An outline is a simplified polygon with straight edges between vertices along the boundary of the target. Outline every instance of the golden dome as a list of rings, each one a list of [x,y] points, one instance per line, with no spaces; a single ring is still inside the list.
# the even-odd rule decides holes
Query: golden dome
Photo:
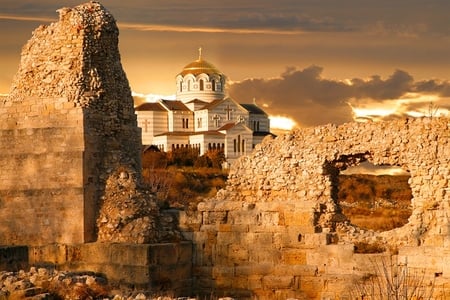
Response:
[[[196,76],[203,73],[210,75],[213,74],[221,74],[221,73],[215,66],[208,62],[200,58],[199,59],[186,65],[181,72],[180,75],[184,76],[188,74],[192,74],[192,75]]]

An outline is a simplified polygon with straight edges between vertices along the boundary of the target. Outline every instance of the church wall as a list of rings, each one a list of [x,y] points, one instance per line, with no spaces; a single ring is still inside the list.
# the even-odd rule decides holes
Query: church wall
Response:
[[[206,110],[198,110],[200,111],[196,111],[194,115],[195,129],[196,132],[201,131],[207,131],[208,129],[209,120],[208,119],[208,111]]]
[[[190,143],[196,147],[199,143],[200,145],[200,155],[204,155],[209,149],[215,149],[222,148],[225,144],[225,140],[223,135],[217,134],[219,135],[192,135],[190,138]]]
[[[163,135],[165,136],[161,136],[155,137],[153,141],[154,145],[161,146],[159,145],[164,145],[164,151],[170,151],[174,148],[180,148],[185,147],[189,145],[189,136],[187,135],[183,136],[177,135]]]
[[[179,131],[190,132],[194,130],[194,126],[193,119],[192,117],[193,113],[189,111],[172,111],[168,113],[171,118],[172,118],[171,123],[169,120],[169,127],[170,131]],[[186,125],[186,121],[187,119],[187,123]]]
[[[152,144],[157,146],[160,149],[166,152],[170,150],[172,150],[167,146],[169,146],[167,140],[167,136],[165,135],[163,136],[155,136],[153,139]]]
[[[240,120],[246,120],[250,117],[247,111],[243,109],[233,101],[229,100],[228,101],[224,101],[216,106],[209,112],[210,117],[210,123],[209,130],[218,129],[214,125],[214,121],[211,120],[217,114],[220,118],[219,127],[229,123],[234,123]]]
[[[162,112],[154,112],[153,117],[154,117],[153,126],[154,135],[162,134],[163,133],[168,131],[168,113],[166,112],[160,111]]]
[[[242,155],[248,154],[252,151],[253,135],[248,129],[243,129],[243,127],[236,125],[235,127],[227,131],[226,137],[225,150],[225,157],[231,161],[236,159]]]
[[[197,134],[199,135],[191,135],[189,138],[189,143],[195,148],[199,149],[199,155],[204,155],[206,151],[205,144],[205,135],[201,134]]]
[[[155,134],[153,129],[154,125],[154,112],[152,111],[140,111],[137,115],[137,121],[138,125],[141,129],[142,135],[142,144],[145,145],[151,145],[153,137]]]
[[[177,114],[176,116],[176,112],[172,111],[169,111],[168,114],[168,122],[167,120],[168,126],[168,130],[169,132],[173,132],[175,127],[176,120]]]
[[[247,126],[254,131],[265,132],[270,132],[270,121],[268,117],[264,115],[256,114],[251,114],[247,123]]]
[[[168,131],[168,115],[166,111],[140,111],[137,115],[138,126],[141,128],[142,134],[142,145],[154,145],[154,136],[160,134],[164,133]]]

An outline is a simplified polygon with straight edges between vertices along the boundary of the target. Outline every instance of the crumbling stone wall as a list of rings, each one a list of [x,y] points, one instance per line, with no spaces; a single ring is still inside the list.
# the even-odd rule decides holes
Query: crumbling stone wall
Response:
[[[446,250],[450,241],[450,191],[449,187],[450,171],[450,120],[445,118],[423,118],[399,120],[379,123],[350,123],[339,126],[329,125],[312,128],[302,128],[272,140],[268,137],[250,155],[240,158],[231,168],[226,188],[222,190],[213,198],[199,204],[197,217],[184,220],[184,226],[187,236],[192,236],[196,249],[195,266],[198,290],[205,290],[213,288],[217,291],[227,291],[232,295],[250,298],[256,296],[260,299],[285,299],[290,297],[304,299],[349,299],[353,280],[367,273],[370,268],[370,259],[374,255],[354,253],[354,243],[364,243],[385,249],[385,254],[397,254],[401,261],[408,261],[411,268],[425,268],[428,273],[437,275],[441,291],[450,285],[450,275],[446,267],[450,259]],[[385,232],[376,232],[360,229],[352,225],[342,212],[337,201],[337,178],[339,171],[366,160],[376,165],[399,166],[410,172],[411,177],[409,181],[413,196],[411,201],[412,213],[406,226]]]
[[[0,103],[0,239],[2,244],[20,244],[35,245],[51,243],[82,243],[96,240],[99,232],[99,240],[125,241],[118,232],[126,230],[128,223],[133,223],[131,234],[125,234],[130,242],[149,242],[157,240],[155,225],[155,218],[158,213],[152,197],[139,192],[141,162],[140,157],[141,140],[128,81],[121,65],[118,47],[118,28],[112,15],[98,2],[90,2],[71,8],[59,9],[59,21],[36,29],[31,38],[22,49],[20,65],[7,98]],[[145,204],[145,210],[123,219],[111,205],[103,208],[105,215],[99,216],[100,209],[105,202],[116,203],[128,198],[135,199],[137,194],[140,199],[126,203],[131,206]]]

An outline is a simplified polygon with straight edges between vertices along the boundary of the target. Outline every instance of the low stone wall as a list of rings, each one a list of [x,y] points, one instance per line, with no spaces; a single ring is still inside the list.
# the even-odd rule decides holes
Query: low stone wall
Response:
[[[175,296],[184,296],[192,294],[192,242],[180,242],[179,243],[141,244],[107,243],[93,243],[74,245],[57,244],[25,247],[26,246],[6,247],[0,247],[0,270],[15,271],[21,269],[25,270],[32,266],[41,266],[55,268],[59,270],[78,271],[89,271],[103,274],[111,284],[131,288],[141,289],[157,293],[162,292],[168,292]]]

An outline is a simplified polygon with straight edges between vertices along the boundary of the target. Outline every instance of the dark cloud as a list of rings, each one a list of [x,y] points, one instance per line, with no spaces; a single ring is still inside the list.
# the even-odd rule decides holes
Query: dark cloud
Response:
[[[358,79],[356,78],[351,80],[355,98],[371,98],[375,100],[395,99],[403,95],[406,91],[410,91],[414,80],[412,76],[405,71],[397,70],[386,80],[382,80],[380,76],[376,75],[372,76],[369,80]]]
[[[235,83],[230,86],[230,96],[237,99],[242,102],[249,102],[254,98],[259,105],[267,106],[266,110],[272,115],[284,115],[292,118],[300,124],[307,126],[333,122],[340,123],[351,120],[351,110],[349,106],[345,101],[352,95],[350,86],[342,82],[325,79],[321,77],[322,68],[315,66],[311,66],[302,70],[297,70],[294,68],[288,68],[280,77],[271,79],[250,79]]]
[[[356,0],[343,0],[339,1],[331,0],[316,1],[304,0],[278,0],[275,6],[272,0],[255,0],[243,1],[237,0],[221,1],[199,0],[189,3],[179,0],[167,1],[112,0],[103,3],[120,22],[130,22],[171,26],[235,28],[244,29],[268,29],[292,31],[308,31],[312,32],[325,31],[330,32],[353,31],[362,31],[377,35],[392,34],[407,37],[415,37],[419,35],[425,35],[431,32],[448,35],[449,31],[447,13],[450,8],[449,1],[432,0],[425,4],[419,0],[380,0],[371,2]],[[3,0],[0,14],[16,14],[55,17],[54,11],[63,6],[72,6],[82,3],[76,0],[67,0],[63,2],[54,0],[43,0],[38,2],[29,0],[18,1],[8,0]]]
[[[349,104],[355,107],[372,103],[378,103],[387,107],[401,97],[405,97],[411,93],[425,93],[444,96],[449,92],[450,82],[426,81],[415,82],[413,77],[406,72],[399,69],[385,79],[378,75],[374,75],[367,79],[355,78],[348,82],[326,79],[322,77],[323,69],[317,66],[311,66],[302,70],[298,70],[292,67],[288,68],[279,77],[270,79],[249,79],[231,84],[230,89],[230,96],[242,102],[250,102],[254,98],[258,104],[265,106],[268,113],[272,115],[284,115],[292,118],[302,125],[307,126],[313,126],[328,123],[338,124],[353,120],[352,109]],[[381,118],[388,119],[401,117],[409,110],[423,108],[431,102],[425,99],[414,102],[414,98],[410,103],[398,103],[399,110]],[[439,104],[441,108],[450,106],[447,101],[442,100],[443,106]]]
[[[433,79],[429,79],[431,80],[426,80],[417,82],[414,87],[414,91],[421,93],[429,93],[438,94],[441,96],[445,97],[449,97],[450,95],[450,82],[448,81],[444,81]]]

